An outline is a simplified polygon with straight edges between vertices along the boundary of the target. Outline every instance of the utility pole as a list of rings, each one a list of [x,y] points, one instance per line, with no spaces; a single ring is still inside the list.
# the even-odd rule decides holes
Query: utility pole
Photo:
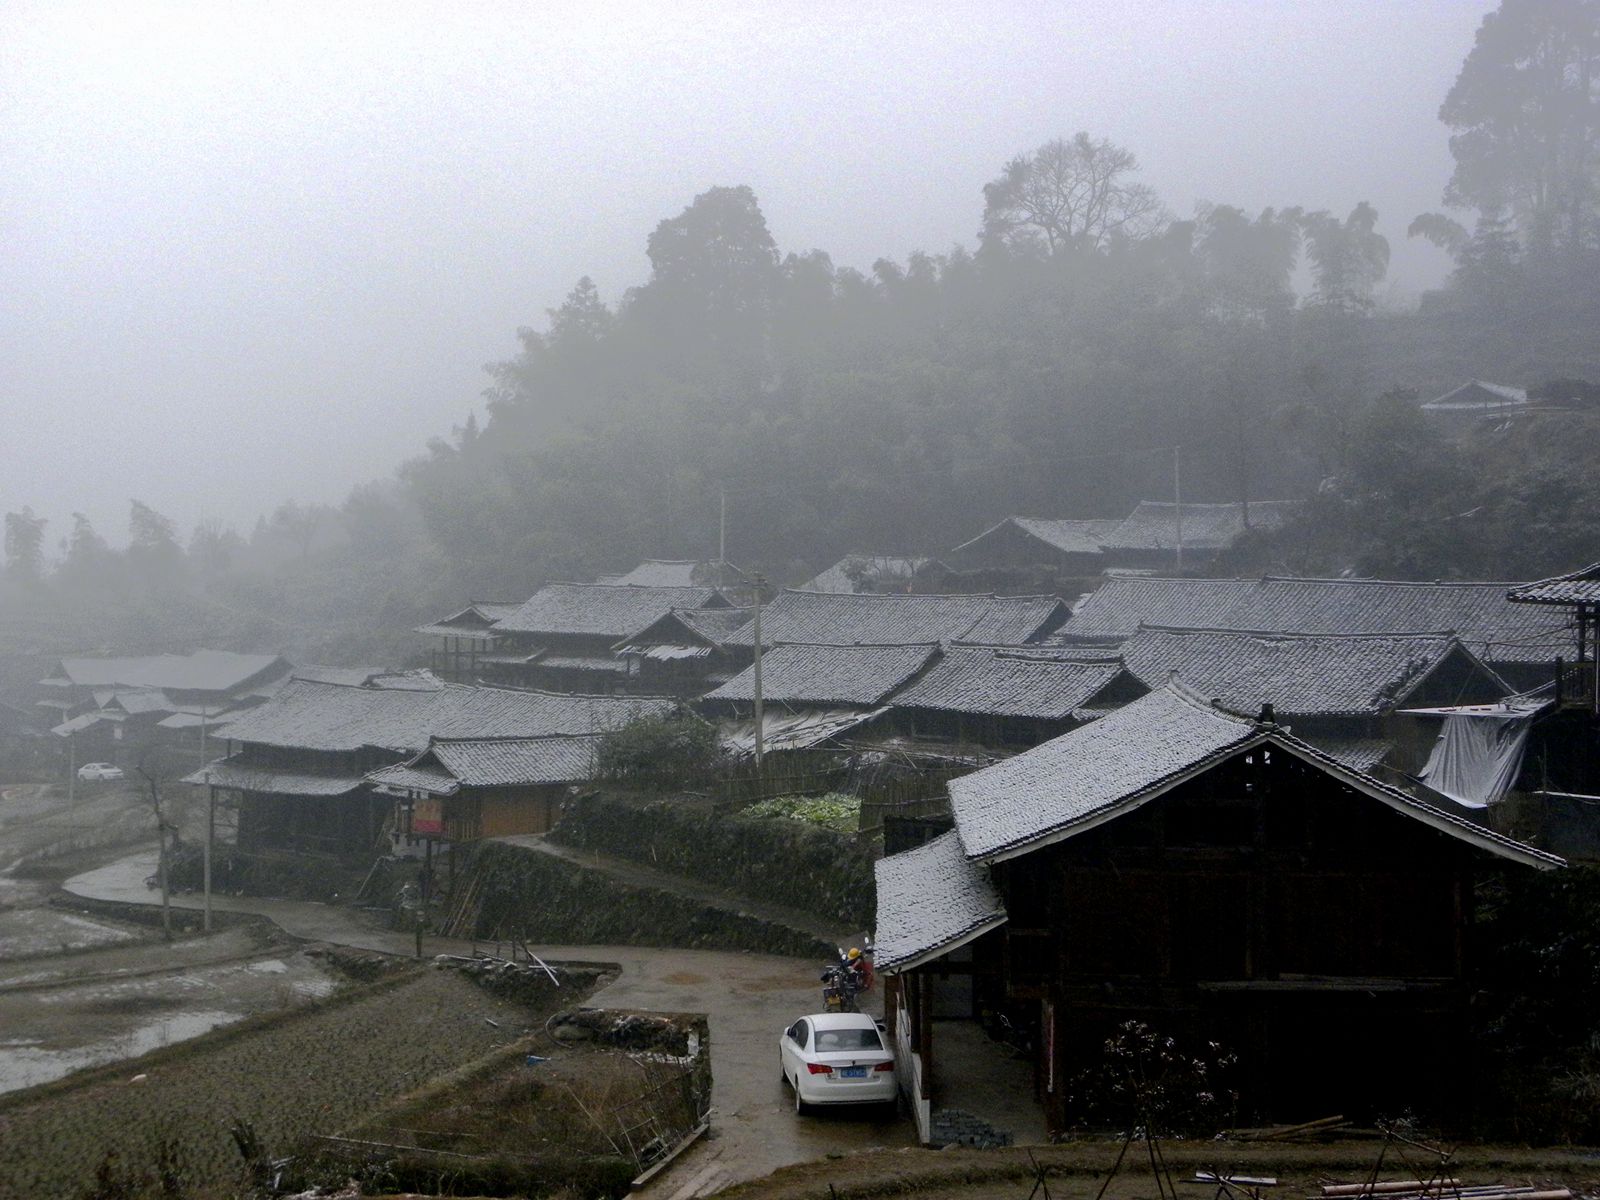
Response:
[[[209,772],[205,774],[207,793],[207,814],[205,839],[203,845],[203,931],[208,934],[212,931],[212,859],[215,824],[215,787],[210,783]],[[202,704],[200,731],[200,753],[202,770],[206,765],[206,752],[207,714]]]
[[[1173,446],[1173,482],[1176,528],[1176,575],[1181,577],[1183,573],[1183,517],[1181,483],[1181,446]]]
[[[763,574],[757,573],[753,576],[754,592],[754,614],[753,621],[754,661],[753,666],[754,700],[753,704],[755,732],[754,747],[757,777],[762,778],[764,761],[764,708],[762,678],[763,654],[761,626],[762,594],[766,582]]]
[[[718,579],[719,587],[726,587],[725,571],[726,565],[726,522],[727,518],[726,495],[725,487],[719,484],[720,513],[719,526]]]
[[[76,780],[75,732],[68,735],[69,749],[69,769],[68,778],[69,802],[69,828],[76,831],[76,812],[75,808]]]

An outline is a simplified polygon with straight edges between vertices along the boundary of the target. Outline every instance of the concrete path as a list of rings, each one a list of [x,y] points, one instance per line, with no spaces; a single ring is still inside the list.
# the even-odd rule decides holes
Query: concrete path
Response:
[[[618,978],[586,1001],[594,1006],[706,1013],[710,1023],[714,1105],[712,1134],[655,1179],[643,1195],[665,1199],[687,1191],[682,1200],[767,1174],[782,1166],[878,1146],[913,1146],[916,1134],[907,1120],[850,1111],[797,1118],[791,1094],[779,1078],[777,1041],[782,1030],[798,1016],[820,1008],[819,962],[760,955],[626,946],[544,945],[532,949],[549,959],[616,963],[622,968]],[[414,952],[413,935],[372,927],[351,909],[316,902],[213,896],[213,910],[264,915],[294,937],[402,955]],[[159,904],[159,894],[143,885],[156,868],[153,848],[66,880],[63,890],[88,899],[145,905]],[[425,936],[423,955],[472,953],[471,941]],[[201,909],[200,895],[173,896],[175,907]]]

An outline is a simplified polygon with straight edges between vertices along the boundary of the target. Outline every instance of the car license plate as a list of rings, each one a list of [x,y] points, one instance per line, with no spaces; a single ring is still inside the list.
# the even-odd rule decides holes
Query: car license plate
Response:
[[[864,1066],[843,1067],[840,1073],[843,1078],[850,1079],[855,1079],[866,1078],[867,1070]]]

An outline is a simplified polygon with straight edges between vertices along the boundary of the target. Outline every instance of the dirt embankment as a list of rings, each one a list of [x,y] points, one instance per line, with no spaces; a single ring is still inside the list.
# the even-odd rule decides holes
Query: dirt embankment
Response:
[[[109,1154],[124,1163],[176,1162],[184,1185],[192,1190],[231,1188],[242,1179],[242,1163],[229,1130],[235,1121],[248,1122],[271,1155],[279,1155],[308,1134],[342,1128],[439,1074],[513,1041],[542,1020],[543,1014],[523,1004],[497,998],[454,971],[412,968],[292,1012],[251,1020],[167,1050],[0,1099],[0,1196],[73,1196],[83,1191]]]
[[[1024,1200],[1046,1194],[1058,1200],[1096,1200],[1115,1162],[1121,1141],[1100,1137],[1044,1146],[983,1150],[886,1149],[791,1166],[718,1193],[718,1200],[877,1200],[881,1197],[917,1196],[920,1200]],[[1360,1182],[1369,1178],[1382,1144],[1374,1139],[1292,1145],[1202,1141],[1160,1143],[1161,1154],[1172,1181],[1182,1186],[1201,1171],[1272,1177],[1279,1183],[1262,1194],[1287,1200],[1317,1193],[1319,1183],[1332,1179]],[[1450,1174],[1465,1184],[1513,1181],[1566,1187],[1593,1196],[1600,1176],[1600,1161],[1591,1153],[1573,1150],[1468,1145],[1457,1148]],[[1143,1141],[1135,1141],[1104,1194],[1104,1200],[1147,1200],[1158,1193]],[[1438,1165],[1412,1149],[1401,1155],[1388,1151],[1382,1178],[1428,1178]],[[1179,1186],[1178,1195],[1210,1196],[1215,1188]],[[1048,1190],[1034,1190],[1042,1167]]]

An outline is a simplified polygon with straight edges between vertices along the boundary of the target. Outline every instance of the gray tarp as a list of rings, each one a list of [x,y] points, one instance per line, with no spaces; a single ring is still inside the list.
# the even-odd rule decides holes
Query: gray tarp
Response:
[[[1512,786],[1519,774],[1530,727],[1541,706],[1478,706],[1447,715],[1429,759],[1419,776],[1427,786],[1468,808],[1481,809],[1500,800]]]

